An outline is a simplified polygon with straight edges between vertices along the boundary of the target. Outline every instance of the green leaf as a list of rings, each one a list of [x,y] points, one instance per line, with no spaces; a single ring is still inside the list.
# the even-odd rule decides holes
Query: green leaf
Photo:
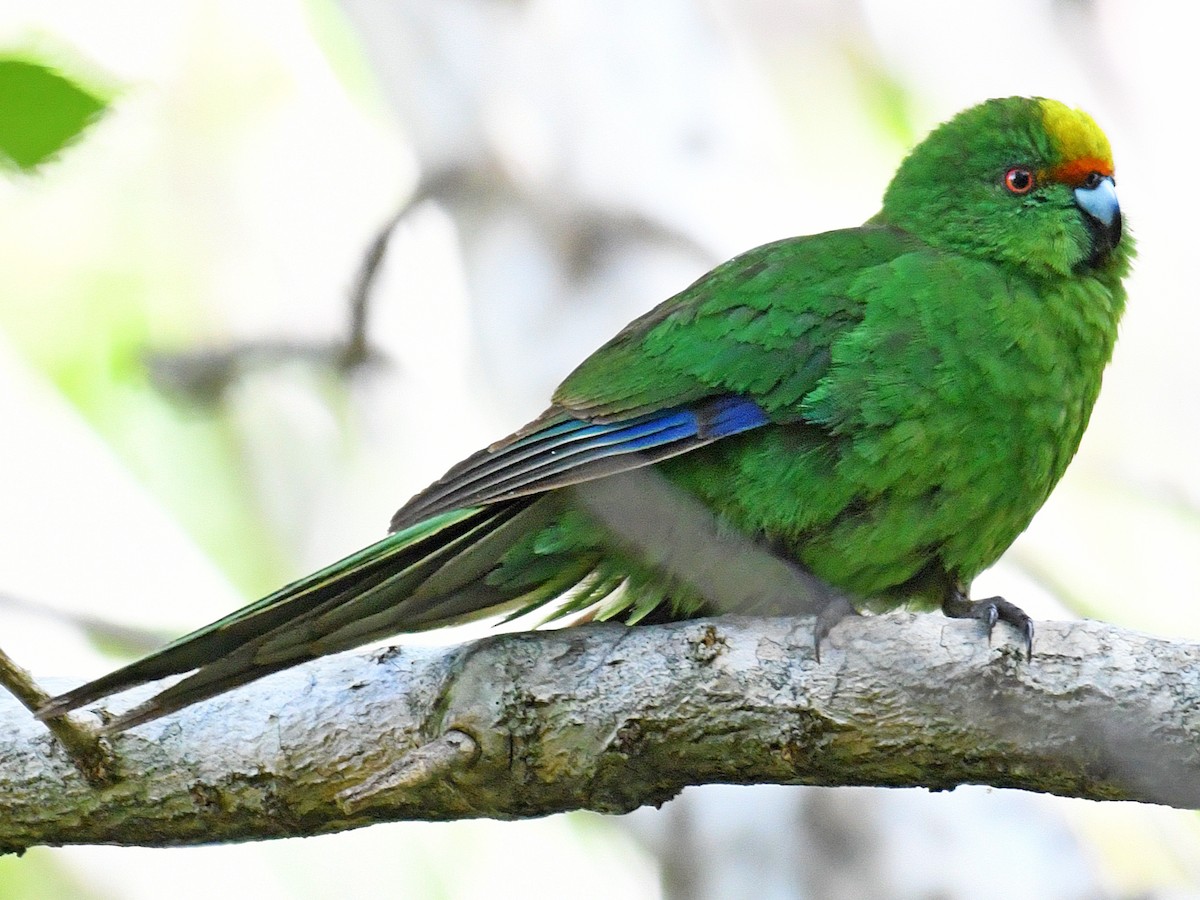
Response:
[[[47,66],[24,59],[0,58],[0,160],[29,172],[56,155],[69,143],[78,137],[106,108],[108,101]]]

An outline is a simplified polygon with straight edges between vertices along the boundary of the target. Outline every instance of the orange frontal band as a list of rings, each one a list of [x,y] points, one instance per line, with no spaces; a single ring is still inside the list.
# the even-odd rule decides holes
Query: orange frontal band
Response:
[[[1045,172],[1043,176],[1075,188],[1081,186],[1092,173],[1097,173],[1103,176],[1111,176],[1114,170],[1111,161],[1095,157],[1081,157],[1058,165]]]

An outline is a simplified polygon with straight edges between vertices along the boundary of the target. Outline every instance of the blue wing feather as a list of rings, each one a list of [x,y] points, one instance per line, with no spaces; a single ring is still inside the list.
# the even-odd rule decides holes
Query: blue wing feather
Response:
[[[574,418],[562,409],[553,409],[512,437],[478,453],[451,469],[444,477],[411,500],[392,520],[392,530],[403,528],[434,515],[466,506],[478,506],[541,492],[644,466],[769,423],[769,417],[755,401],[741,396],[727,395],[623,419],[602,421]]]

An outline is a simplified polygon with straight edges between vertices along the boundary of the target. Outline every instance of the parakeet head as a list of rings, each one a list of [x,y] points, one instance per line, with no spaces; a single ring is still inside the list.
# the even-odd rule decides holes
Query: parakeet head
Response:
[[[1020,266],[1037,275],[1067,275],[1125,267],[1130,249],[1128,239],[1122,242],[1122,220],[1115,190],[1111,150],[1104,134],[1087,114],[1048,99],[1016,97],[990,100],[965,111],[933,131],[903,162],[885,193],[883,209],[877,220],[900,227],[931,244]]]

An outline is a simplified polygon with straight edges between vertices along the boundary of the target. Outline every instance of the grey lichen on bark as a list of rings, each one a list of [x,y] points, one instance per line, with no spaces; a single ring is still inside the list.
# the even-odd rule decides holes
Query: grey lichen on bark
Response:
[[[449,648],[399,647],[318,660],[110,739],[116,779],[103,787],[90,786],[44,728],[14,701],[0,699],[0,848],[17,851],[36,844],[105,843],[161,846],[321,833],[399,819],[522,818],[581,808],[616,813],[667,800],[687,785],[719,782],[918,786],[940,790],[971,782],[1098,799],[1124,799],[1200,808],[1200,644],[1158,639],[1093,622],[1040,622],[1033,661],[1026,662],[1015,637],[1000,625],[990,645],[979,624],[928,615],[895,614],[846,620],[832,632],[818,664],[812,650],[812,619],[721,618],[645,627],[602,625],[501,635]],[[146,697],[144,689],[121,699],[122,708]]]

